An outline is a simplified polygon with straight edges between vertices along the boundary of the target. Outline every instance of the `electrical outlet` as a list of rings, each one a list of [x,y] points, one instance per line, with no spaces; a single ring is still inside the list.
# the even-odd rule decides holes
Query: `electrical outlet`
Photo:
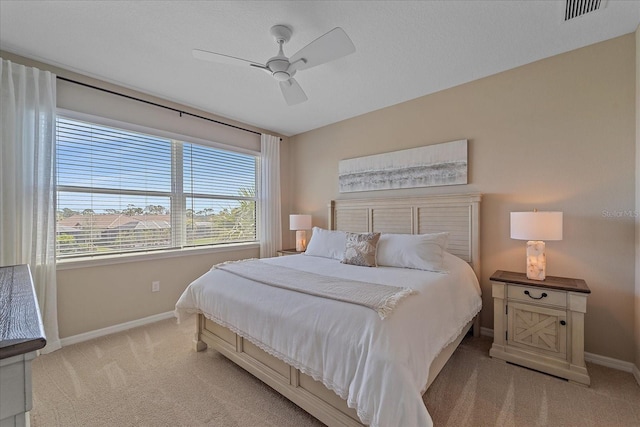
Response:
[[[152,284],[152,292],[159,292],[160,290],[160,281],[153,281]]]

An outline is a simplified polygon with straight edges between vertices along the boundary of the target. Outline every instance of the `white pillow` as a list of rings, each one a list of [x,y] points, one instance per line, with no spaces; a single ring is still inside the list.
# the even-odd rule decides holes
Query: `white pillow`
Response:
[[[342,260],[345,252],[346,242],[346,232],[342,231],[327,230],[317,227],[313,227],[313,233],[310,241],[304,254],[308,255],[334,259],[338,260]]]
[[[449,233],[444,233],[424,234],[420,235],[400,234],[382,234],[378,243],[377,252],[377,264],[380,266],[387,266],[407,268],[440,272],[445,272],[443,264],[443,258],[449,235]]]

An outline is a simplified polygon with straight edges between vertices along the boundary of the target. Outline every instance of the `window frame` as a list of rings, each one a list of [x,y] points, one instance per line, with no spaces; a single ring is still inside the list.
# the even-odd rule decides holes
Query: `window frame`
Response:
[[[256,157],[255,181],[256,231],[256,240],[249,242],[239,242],[197,246],[187,246],[183,215],[171,215],[172,237],[172,243],[178,241],[182,243],[181,247],[97,255],[93,254],[82,256],[58,259],[56,250],[56,262],[58,270],[160,259],[241,250],[254,250],[260,248],[259,237],[260,239],[259,221],[261,205],[260,200],[260,152],[253,150],[153,128],[103,117],[61,108],[57,108],[56,117],[87,122],[92,124],[124,130],[172,140],[182,143],[188,143]],[[184,193],[183,186],[184,174],[181,167],[181,173],[172,173],[173,177],[171,191],[166,193],[152,191],[144,193],[163,196],[169,196],[171,200],[179,201],[181,213],[186,212],[186,200],[191,194]],[[54,212],[57,212],[57,197],[58,191],[86,192],[86,188],[78,188],[71,186],[59,186],[56,181],[54,203]],[[178,160],[183,162],[183,148],[179,148],[176,158],[176,143],[172,141],[172,165]],[[140,191],[135,190],[116,191],[120,194],[140,195]],[[228,197],[228,199],[239,200],[244,198]],[[221,195],[220,199],[227,198]],[[57,221],[54,222],[57,230]],[[175,235],[180,232],[180,236]]]

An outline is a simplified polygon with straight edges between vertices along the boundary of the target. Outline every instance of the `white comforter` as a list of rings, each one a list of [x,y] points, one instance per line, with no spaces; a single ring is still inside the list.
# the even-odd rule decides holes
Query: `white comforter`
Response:
[[[446,274],[390,267],[369,268],[346,265],[335,260],[303,255],[269,258],[262,261],[310,272],[354,280],[413,288],[417,293],[404,299],[387,319],[381,320],[375,311],[365,307],[277,288],[250,281],[221,270],[211,270],[190,284],[177,302],[175,314],[179,321],[190,314],[198,312],[248,339],[259,347],[316,379],[345,399],[350,407],[355,408],[362,422],[375,427],[400,426],[406,427],[431,426],[432,422],[422,400],[428,378],[429,366],[442,349],[454,339],[481,308],[480,288],[474,273],[467,263],[452,255],[445,253]]]

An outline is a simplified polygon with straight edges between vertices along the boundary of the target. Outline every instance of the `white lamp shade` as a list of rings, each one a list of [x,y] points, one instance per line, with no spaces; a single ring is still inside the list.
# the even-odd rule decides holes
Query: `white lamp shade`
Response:
[[[312,219],[311,215],[292,214],[290,217],[290,230],[307,230],[312,228]]]
[[[538,241],[562,240],[563,236],[563,212],[541,212],[535,211],[533,212],[511,212],[511,238],[521,240]]]

